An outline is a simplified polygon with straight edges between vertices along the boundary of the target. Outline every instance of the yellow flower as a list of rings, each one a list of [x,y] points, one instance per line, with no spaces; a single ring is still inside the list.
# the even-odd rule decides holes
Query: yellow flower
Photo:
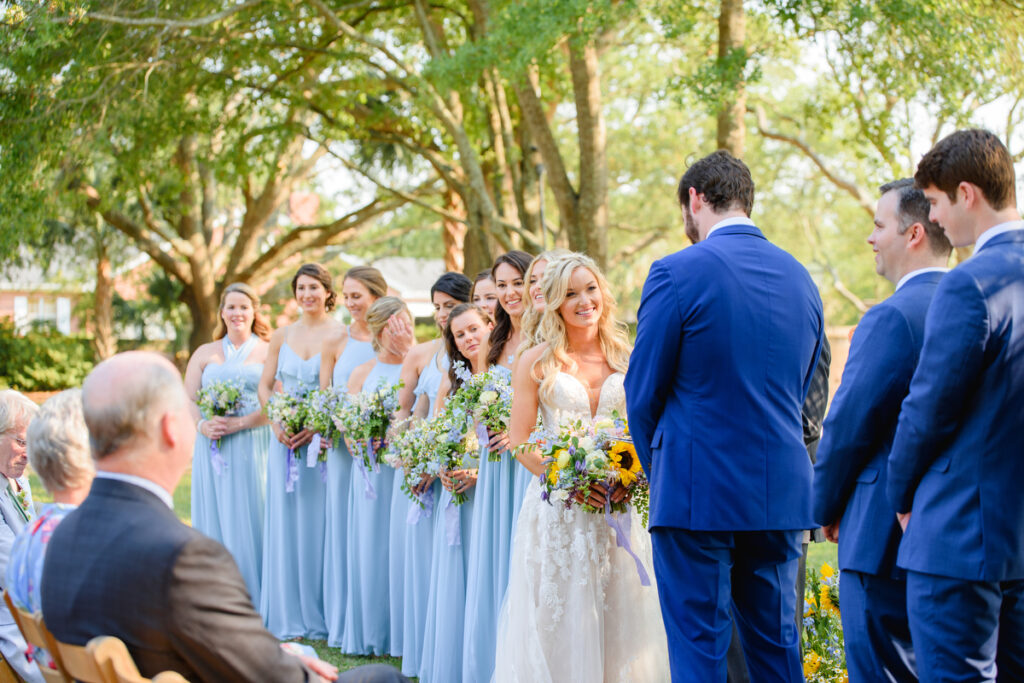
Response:
[[[807,603],[807,608],[803,616],[808,617],[812,615],[815,611],[816,603],[813,597],[805,598],[805,602]]]
[[[570,455],[568,451],[564,449],[559,449],[555,454],[555,463],[558,469],[565,469],[569,465],[570,459]]]
[[[821,659],[819,655],[813,651],[809,651],[804,655],[803,665],[803,669],[805,677],[813,674],[817,672],[821,663]]]
[[[828,563],[824,563],[821,568],[820,573],[823,578],[830,578],[834,575],[834,571],[832,567]]]
[[[849,678],[847,670],[843,669],[841,673],[841,677],[839,683],[849,683]]]
[[[641,468],[636,452],[635,448],[632,443],[622,442],[615,442],[609,454],[609,458],[613,464],[613,469],[617,472],[620,481],[623,485],[628,487],[637,481],[637,475]]]

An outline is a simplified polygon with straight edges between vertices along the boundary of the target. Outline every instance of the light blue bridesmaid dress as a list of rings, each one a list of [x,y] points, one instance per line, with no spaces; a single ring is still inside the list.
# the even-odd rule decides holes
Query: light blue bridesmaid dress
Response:
[[[419,670],[422,653],[430,586],[430,574],[434,532],[434,521],[441,493],[440,480],[435,480],[426,496],[428,502],[423,510],[411,512],[404,521],[404,571],[402,576],[404,605],[403,609],[402,636],[403,650],[402,671],[405,676],[415,677]],[[448,366],[447,356],[440,350],[431,359],[421,373],[414,391],[414,405],[421,395],[426,395],[429,401],[428,416],[432,415],[443,374],[438,365],[446,370]]]
[[[347,519],[351,476],[353,471],[353,461],[343,440],[339,438],[335,446],[328,450],[326,506],[326,540],[324,574],[324,605],[328,636],[328,645],[338,648],[342,638],[346,605],[345,581],[346,577],[346,567]],[[375,354],[371,341],[362,341],[352,338],[350,329],[349,337],[341,354],[334,365],[331,384],[343,393],[347,390],[349,376],[354,368],[374,358]]]
[[[475,510],[470,546],[471,550],[467,572],[465,627],[461,679],[465,683],[487,683],[491,680],[495,658],[497,619],[508,582],[514,519],[522,500],[516,498],[515,486],[517,471],[523,468],[509,451],[502,452],[500,461],[490,461],[485,439],[481,438]],[[503,372],[508,370],[502,366],[497,365]]]
[[[298,479],[292,492],[286,492],[287,468],[287,448],[275,439],[271,443],[267,471],[267,485],[262,582],[260,612],[269,631],[280,639],[299,637],[322,639],[327,637],[323,601],[323,571],[324,563],[326,486],[319,467],[306,467],[307,446],[300,447],[295,454],[298,464]],[[282,382],[285,391],[302,392],[319,387],[320,353],[303,361],[285,341],[280,348],[276,378]]]
[[[389,547],[390,514],[396,470],[386,465],[379,465],[378,471],[364,470],[358,463],[353,462],[347,517],[346,572],[345,594],[346,604],[343,635],[340,646],[344,653],[362,655],[384,655],[390,652]],[[363,391],[375,389],[382,378],[392,385],[397,384],[400,378],[401,365],[376,362],[362,386]],[[375,497],[368,496],[370,485]]]
[[[466,587],[466,575],[469,559],[475,551],[472,545],[472,533],[475,520],[476,485],[468,491],[468,500],[460,506],[450,505],[452,495],[443,488],[434,516],[434,532],[425,633],[419,670],[419,680],[423,683],[444,683],[461,680],[465,621]],[[466,468],[477,467],[477,461],[470,459],[465,464]]]
[[[225,465],[219,475],[211,464],[211,440],[201,434],[197,436],[192,470],[201,472],[198,483],[193,475],[193,511],[200,510],[198,521],[193,513],[193,525],[202,532],[222,542],[232,554],[249,591],[253,604],[259,604],[261,578],[267,458],[272,437],[271,427],[265,425],[230,434],[220,439],[219,450]],[[203,388],[216,381],[235,381],[243,387],[243,406],[238,415],[247,415],[260,409],[257,388],[263,368],[263,363],[245,364],[246,360],[259,341],[254,335],[237,350],[225,336],[222,341],[226,361],[222,364],[210,363],[203,370],[201,383]],[[205,509],[212,499],[215,506],[212,510]]]

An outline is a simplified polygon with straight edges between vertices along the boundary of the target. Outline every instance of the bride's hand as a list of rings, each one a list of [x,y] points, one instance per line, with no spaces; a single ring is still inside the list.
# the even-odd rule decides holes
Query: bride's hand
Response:
[[[592,483],[586,500],[582,501],[584,503],[596,508],[604,508],[608,494],[608,490],[603,484],[597,483]],[[580,502],[578,497],[577,500]]]
[[[618,484],[615,484],[612,489],[610,497],[611,504],[617,504],[623,502],[629,502],[631,499],[631,494],[629,490]]]

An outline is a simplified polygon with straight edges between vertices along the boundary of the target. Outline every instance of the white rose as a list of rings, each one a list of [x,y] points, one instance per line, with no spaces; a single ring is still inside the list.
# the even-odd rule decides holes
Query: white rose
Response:
[[[570,453],[566,450],[560,450],[557,455],[556,462],[559,469],[566,469],[570,461]]]
[[[489,405],[497,400],[498,396],[497,392],[489,390],[481,393],[479,397],[479,401],[485,405]]]
[[[560,502],[564,502],[568,500],[569,494],[566,490],[559,489],[552,492],[550,497],[555,500]]]
[[[580,439],[579,440],[577,448],[582,449],[586,452],[590,452],[595,449],[596,445],[592,437],[587,436]]]
[[[614,429],[614,422],[610,419],[605,418],[595,422],[594,427],[597,430],[610,430]]]

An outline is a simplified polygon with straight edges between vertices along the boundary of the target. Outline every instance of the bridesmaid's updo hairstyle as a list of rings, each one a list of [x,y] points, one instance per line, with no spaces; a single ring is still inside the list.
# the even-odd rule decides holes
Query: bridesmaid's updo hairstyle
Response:
[[[477,274],[473,281],[473,283],[470,292],[470,300],[475,293],[475,289],[480,282],[486,280],[490,280],[492,277],[490,269],[485,269]]]
[[[499,301],[495,309],[495,325],[490,334],[488,355],[487,359],[488,365],[497,364],[509,339],[513,333],[513,326],[511,318]],[[502,264],[509,265],[523,277],[532,260],[532,256],[524,251],[514,250],[497,257],[491,269],[491,279],[496,283],[495,271]],[[527,304],[525,297],[524,292],[524,304]]]
[[[463,303],[470,301],[473,284],[464,274],[455,272],[444,272],[432,286],[430,291],[431,301],[436,292],[441,292]]]
[[[559,309],[566,299],[570,279],[575,269],[583,267],[592,273],[602,294],[602,312],[598,322],[598,338],[602,352],[609,366],[614,370],[623,373],[627,372],[631,347],[626,326],[616,319],[617,303],[602,272],[591,258],[581,253],[572,253],[547,264],[541,283],[546,302],[546,306],[536,336],[548,344],[533,366],[532,375],[540,384],[539,393],[542,398],[550,401],[555,377],[559,371],[566,369],[571,373],[578,368],[568,355],[569,347],[566,326]]]
[[[378,352],[383,350],[379,340],[380,334],[386,326],[390,317],[403,312],[412,319],[406,303],[397,297],[383,296],[376,300],[367,311],[365,319],[372,335],[371,340],[374,351]]]
[[[456,376],[455,369],[456,362],[460,361],[472,372],[472,364],[470,359],[466,358],[457,347],[450,323],[467,312],[476,312],[485,324],[493,322],[486,310],[476,304],[468,303],[462,303],[455,307],[451,312],[448,319],[449,323],[444,329],[443,336],[446,352],[449,359],[448,375],[452,394],[462,386],[462,380]]]
[[[374,298],[377,299],[387,296],[388,286],[383,276],[379,270],[371,266],[362,265],[351,268],[343,275],[343,280],[353,279],[363,284]]]
[[[297,283],[299,277],[304,275],[312,278],[318,281],[324,288],[327,293],[327,298],[325,304],[326,311],[330,311],[334,308],[337,298],[337,294],[333,287],[333,279],[329,272],[325,267],[318,263],[308,263],[303,265],[298,269],[291,282],[291,287],[293,295],[296,295]]]
[[[251,332],[264,341],[269,341],[271,334],[271,328],[268,322],[260,310],[261,304],[260,299],[255,290],[246,283],[237,282],[229,284],[222,292],[218,312],[222,312],[225,306],[227,296],[232,293],[239,293],[248,297],[253,307],[254,317]],[[217,325],[213,336],[214,340],[222,339],[226,334],[226,326],[221,315],[218,315]]]

